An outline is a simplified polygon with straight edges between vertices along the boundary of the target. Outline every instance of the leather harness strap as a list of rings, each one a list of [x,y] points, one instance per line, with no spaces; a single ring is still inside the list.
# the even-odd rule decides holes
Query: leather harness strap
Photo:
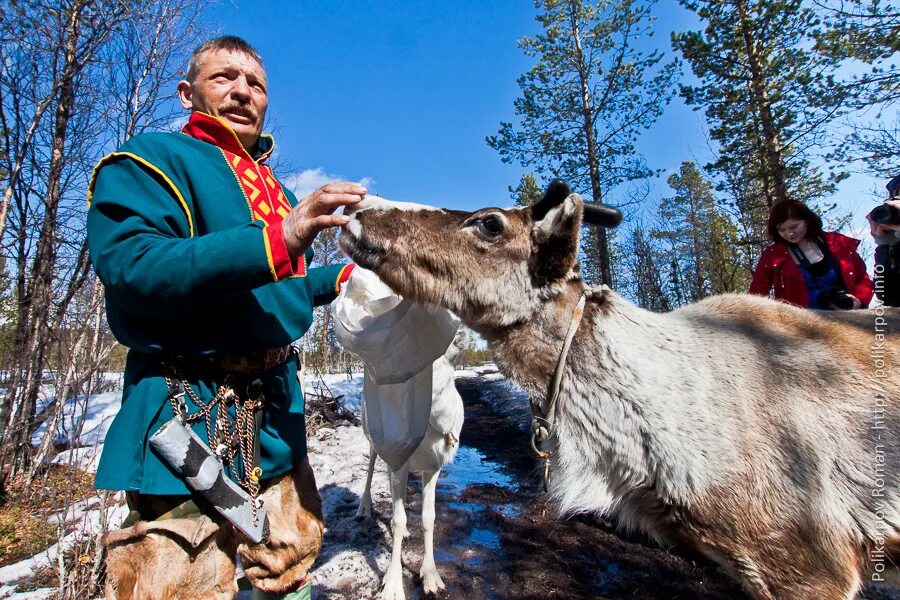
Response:
[[[611,289],[606,286],[602,285],[597,287],[588,287],[583,290],[572,314],[554,372],[548,396],[547,409],[545,413],[533,402],[531,402],[532,421],[531,434],[531,444],[534,451],[544,462],[544,486],[546,492],[549,488],[550,466],[550,460],[556,449],[545,449],[555,434],[555,422],[561,386],[561,382],[570,346],[582,318],[587,299],[592,298],[600,298]]]

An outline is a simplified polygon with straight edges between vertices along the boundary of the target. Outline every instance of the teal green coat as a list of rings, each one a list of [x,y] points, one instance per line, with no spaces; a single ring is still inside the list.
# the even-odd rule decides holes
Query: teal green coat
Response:
[[[188,489],[147,444],[148,437],[173,416],[159,360],[161,352],[189,357],[223,354],[245,354],[286,345],[300,338],[311,325],[313,307],[333,300],[345,264],[304,270],[305,275],[281,278],[273,265],[271,233],[263,221],[254,219],[245,194],[219,146],[179,133],[150,133],[134,137],[98,165],[90,186],[87,228],[90,253],[96,273],[105,286],[108,322],[115,337],[129,348],[122,405],[107,434],[96,478],[97,489],[131,490],[155,494],[186,494]],[[294,361],[266,372],[263,378],[265,401],[260,437],[260,465],[265,479],[286,473],[306,456],[304,402]],[[222,381],[198,375],[189,382],[204,401],[211,399]],[[260,141],[264,161],[275,142],[265,135]],[[206,441],[205,423],[199,422],[193,429]],[[283,192],[292,206],[298,201],[286,188]],[[235,389],[243,395],[242,382]]]

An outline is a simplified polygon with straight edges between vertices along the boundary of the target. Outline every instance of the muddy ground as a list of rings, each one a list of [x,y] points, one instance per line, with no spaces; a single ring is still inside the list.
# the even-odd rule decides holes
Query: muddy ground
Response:
[[[437,499],[436,563],[448,590],[443,597],[471,600],[534,600],[543,599],[740,600],[748,598],[717,566],[681,547],[662,549],[639,537],[627,537],[615,532],[609,523],[592,517],[560,518],[542,496],[541,474],[528,444],[528,413],[524,396],[501,380],[461,379],[456,382],[466,404],[466,422],[462,432],[457,460],[447,468],[439,483]],[[346,487],[324,486],[329,531],[319,564],[327,563],[315,580],[316,597],[323,600],[360,600],[374,597],[389,556],[389,497],[383,484],[374,487],[376,517],[367,523],[354,521],[359,495]],[[403,546],[407,599],[423,598],[417,576],[423,550],[420,515],[421,500],[419,479],[411,476],[409,515],[411,536]],[[897,590],[866,588],[867,600],[900,600]],[[346,557],[354,548],[355,558]]]

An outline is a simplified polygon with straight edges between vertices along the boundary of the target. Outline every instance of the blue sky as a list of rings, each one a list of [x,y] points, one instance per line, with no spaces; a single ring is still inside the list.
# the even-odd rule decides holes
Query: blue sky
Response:
[[[215,6],[207,15],[213,30],[242,36],[256,46],[264,56],[270,87],[270,124],[278,143],[280,159],[286,163],[291,182],[306,189],[333,177],[364,182],[383,197],[463,209],[510,204],[508,186],[516,184],[526,168],[502,163],[497,153],[485,144],[485,136],[495,134],[502,120],[513,120],[513,102],[520,92],[516,80],[532,63],[516,45],[517,38],[537,32],[536,10],[529,0],[378,0],[305,0],[297,2],[227,2]],[[665,169],[652,188],[649,205],[670,192],[664,178],[684,160],[709,160],[703,114],[690,110],[677,97],[654,127],[644,134],[638,146],[652,168]],[[852,233],[865,233],[863,216],[885,183],[864,175],[854,175],[841,189],[835,199],[856,217]],[[648,44],[670,50],[669,32],[699,27],[694,15],[670,0],[657,5],[657,34]]]

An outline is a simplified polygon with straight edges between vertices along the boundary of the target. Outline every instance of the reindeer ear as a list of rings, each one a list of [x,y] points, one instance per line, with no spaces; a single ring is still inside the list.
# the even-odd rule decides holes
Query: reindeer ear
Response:
[[[532,241],[532,251],[529,260],[529,269],[536,285],[541,286],[563,277],[576,265],[579,246],[580,230],[583,208],[583,199],[577,194],[568,193],[568,187],[560,181],[561,187],[555,188],[553,182],[542,200],[532,207],[532,214],[534,218],[531,235]],[[566,195],[559,199],[558,194],[565,190]],[[544,212],[542,217],[538,219],[539,212]],[[535,211],[540,206],[542,211]]]
[[[567,184],[563,181],[555,178],[548,186],[542,199],[530,207],[533,220],[536,222],[541,220],[546,216],[547,212],[564,202],[571,192]]]

